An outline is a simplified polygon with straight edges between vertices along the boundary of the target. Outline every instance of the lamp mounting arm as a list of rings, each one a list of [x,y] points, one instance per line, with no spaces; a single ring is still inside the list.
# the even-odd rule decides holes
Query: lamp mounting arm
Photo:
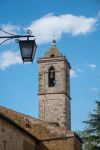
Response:
[[[6,36],[0,36],[0,39],[6,39],[4,41],[0,43],[0,45],[4,43],[9,40],[13,39],[24,38],[26,37],[28,39],[31,37],[36,37],[30,34],[33,33],[29,30],[28,30],[26,35],[15,35],[7,32],[0,28],[1,31],[7,34],[10,34]]]

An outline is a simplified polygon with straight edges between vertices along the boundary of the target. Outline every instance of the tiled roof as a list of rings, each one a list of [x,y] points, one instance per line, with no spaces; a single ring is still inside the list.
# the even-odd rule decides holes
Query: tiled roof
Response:
[[[56,42],[57,41],[53,40],[51,48],[48,49],[45,55],[45,57],[61,57],[62,55],[58,48],[56,46]]]
[[[61,57],[62,55],[58,49],[57,47],[50,47],[52,48],[48,49],[46,55],[45,53],[45,57],[49,58],[47,57],[54,57],[52,56],[57,57]]]
[[[74,137],[75,135],[76,134],[70,131],[66,130],[65,130],[61,128],[56,126],[57,125],[51,125],[51,124],[40,120],[24,114],[20,113],[17,112],[2,106],[0,106],[0,116],[4,117],[4,118],[18,126],[22,128],[23,130],[31,135],[37,139],[41,141],[44,140],[49,140],[61,138],[65,138]]]

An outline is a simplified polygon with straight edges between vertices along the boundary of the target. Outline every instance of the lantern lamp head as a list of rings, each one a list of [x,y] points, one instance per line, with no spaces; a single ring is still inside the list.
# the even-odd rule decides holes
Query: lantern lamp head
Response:
[[[19,40],[19,44],[21,53],[21,55],[23,62],[33,62],[33,61],[35,54],[37,46],[35,40],[36,39],[32,40],[26,39],[28,40]]]

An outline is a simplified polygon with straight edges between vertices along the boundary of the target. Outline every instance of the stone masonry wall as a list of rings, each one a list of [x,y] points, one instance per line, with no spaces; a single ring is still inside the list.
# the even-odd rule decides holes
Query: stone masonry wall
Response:
[[[37,148],[37,150],[82,150],[82,145],[80,141],[76,142],[77,140],[74,139],[76,138],[69,138],[67,139],[62,139],[56,140],[46,141],[42,143],[39,144]],[[76,146],[77,144],[77,148]]]
[[[65,62],[63,61],[61,62],[47,62],[39,64],[39,93],[55,93],[53,92],[57,93],[62,92],[67,92],[68,96],[69,94],[68,86],[66,90],[66,69]],[[50,88],[49,86],[48,88],[48,71],[51,66],[53,66],[55,69],[55,73],[56,83],[55,87]]]
[[[71,128],[71,122],[70,105],[70,84],[69,73],[69,69],[65,61],[60,61],[56,60],[55,62],[52,58],[49,58],[53,61],[46,61],[46,63],[43,59],[42,63],[39,63],[39,105],[40,119],[44,121],[54,122],[58,122],[60,125],[60,126],[70,130]],[[53,66],[55,69],[55,77],[56,83],[54,87],[49,87],[48,84],[48,71],[51,66]]]
[[[70,117],[68,116],[69,114],[69,101],[65,95],[66,94],[53,94],[55,95],[51,94],[52,95],[47,94],[49,95],[40,95],[39,97],[40,105],[39,109],[41,110],[39,110],[40,114],[40,119],[43,120],[47,120],[45,121],[50,122],[56,123],[58,122],[61,127],[67,129],[69,129],[70,125],[69,126]]]
[[[22,131],[12,124],[5,120],[0,117],[0,150],[35,150],[36,146],[36,140]]]

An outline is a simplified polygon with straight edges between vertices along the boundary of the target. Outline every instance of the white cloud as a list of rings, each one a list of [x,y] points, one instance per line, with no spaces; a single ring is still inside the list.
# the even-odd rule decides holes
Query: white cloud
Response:
[[[0,24],[0,29],[1,29],[11,34],[16,34],[14,35],[18,34],[19,30],[20,32],[20,26],[18,25],[14,25],[9,23],[7,24]],[[10,35],[0,30],[0,36],[10,36]],[[0,43],[4,41],[4,39],[0,39]],[[10,43],[12,40],[9,40]],[[8,43],[7,41],[6,44]]]
[[[77,76],[77,74],[75,70],[73,69],[71,69],[70,72],[70,77],[72,78],[76,78]]]
[[[43,44],[51,41],[53,37],[51,36],[55,35],[57,36],[56,39],[60,39],[63,33],[66,34],[71,34],[72,36],[76,36],[82,34],[86,34],[90,32],[94,31],[97,22],[97,18],[93,18],[93,17],[88,18],[84,16],[76,16],[71,14],[67,14],[56,16],[53,14],[49,14],[45,16],[32,22],[31,25],[26,27],[25,30],[29,30],[28,29],[32,30],[32,33],[36,36],[37,44]],[[18,52],[6,51],[1,53],[0,54],[0,69],[5,69],[5,68],[15,64],[20,64],[22,63],[21,58]],[[21,30],[21,28],[19,25],[15,25],[10,23],[6,24],[0,24],[0,28],[1,28],[7,32],[14,34],[18,34]],[[77,72],[81,72],[79,71],[71,70],[71,77],[77,77]],[[0,32],[0,36],[3,36],[7,34],[5,32],[4,34],[1,30]],[[0,42],[2,42],[1,39]],[[10,40],[9,42],[11,42]]]
[[[99,91],[97,87],[93,86],[91,89],[92,91],[99,92]]]
[[[6,51],[5,52],[1,52],[0,55],[0,69],[4,70],[8,67],[12,65],[18,64],[22,64],[22,62],[20,54],[18,52]]]
[[[58,16],[56,16],[52,14],[49,14],[45,16],[32,22],[31,25],[26,28],[27,29],[25,30],[30,29],[32,32],[36,37],[37,43],[39,44],[43,44],[48,42],[52,40],[52,36],[54,35],[58,36],[55,38],[60,39],[63,33],[66,34],[70,34],[74,36],[81,35],[79,34],[84,34],[94,31],[95,27],[96,27],[97,19],[98,18],[94,18],[92,17],[88,18],[84,16],[77,16],[70,14],[66,14]]]
[[[77,72],[82,73],[83,72],[81,68],[80,70],[78,67]]]
[[[96,68],[96,64],[89,64],[88,66],[93,70],[97,69]]]
[[[64,14],[57,16],[56,16],[53,14],[47,14],[47,15],[40,18],[34,21],[28,26],[25,28],[23,29],[27,30],[30,29],[35,36],[38,44],[43,44],[51,41],[53,37],[51,36],[56,35],[56,39],[60,39],[63,33],[66,34],[71,34],[72,36],[76,36],[82,34],[86,34],[93,31],[96,27],[97,22],[99,17],[94,18],[92,17],[88,17],[88,18],[84,16],[77,16],[70,14]],[[19,25],[15,25],[10,23],[6,24],[0,24],[0,28],[1,28],[6,31],[13,34],[17,34],[21,31],[21,27]],[[2,36],[6,34],[1,31],[0,30],[0,35]],[[2,42],[1,39],[0,42]]]
[[[20,31],[20,26],[19,25],[15,25],[8,23],[9,24],[4,24],[0,25],[1,29],[3,29],[3,30],[12,34],[15,34]],[[2,34],[7,34],[1,31],[0,32],[2,32]]]
[[[99,11],[96,18],[97,18],[98,21],[100,21],[100,9]]]

